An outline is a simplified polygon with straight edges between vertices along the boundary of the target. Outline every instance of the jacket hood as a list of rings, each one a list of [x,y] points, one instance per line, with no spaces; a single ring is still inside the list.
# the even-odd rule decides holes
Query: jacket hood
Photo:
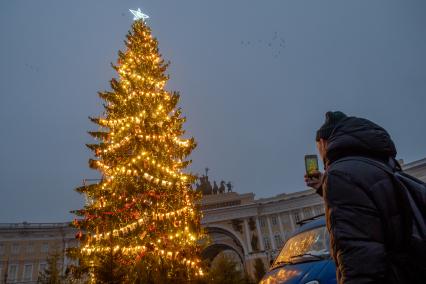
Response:
[[[390,157],[395,158],[397,152],[394,143],[387,131],[378,125],[366,119],[355,117],[347,117],[340,121],[336,126],[328,140],[327,153],[326,152],[327,163],[329,164],[341,158],[348,156],[364,156],[382,159],[387,161]]]

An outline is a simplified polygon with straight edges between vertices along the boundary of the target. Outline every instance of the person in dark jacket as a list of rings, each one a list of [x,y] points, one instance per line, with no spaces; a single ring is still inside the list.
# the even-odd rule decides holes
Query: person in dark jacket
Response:
[[[325,202],[326,222],[330,237],[332,256],[336,264],[336,273],[338,284],[388,283],[420,283],[418,279],[408,271],[409,267],[406,263],[407,254],[405,248],[407,237],[405,233],[406,221],[404,211],[398,204],[398,189],[393,180],[386,172],[368,163],[355,159],[359,156],[377,160],[387,164],[394,168],[399,166],[395,159],[397,151],[391,138],[385,129],[366,119],[355,117],[349,117],[341,112],[327,112],[325,122],[317,132],[316,138],[318,150],[325,166],[325,174],[318,173],[313,176],[305,176],[305,180],[309,186],[316,188],[318,193],[323,196]]]

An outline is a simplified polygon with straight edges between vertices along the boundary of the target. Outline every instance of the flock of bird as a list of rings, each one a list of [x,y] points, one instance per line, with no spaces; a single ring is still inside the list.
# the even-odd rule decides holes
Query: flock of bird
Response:
[[[274,58],[276,58],[280,56],[282,51],[285,47],[285,39],[276,32],[275,32],[272,37],[269,38],[265,40],[264,39],[250,40],[243,40],[240,42],[241,46],[249,48],[265,48],[269,49],[272,54]]]
[[[35,72],[39,72],[39,67],[26,63],[25,62],[25,67],[30,70]]]

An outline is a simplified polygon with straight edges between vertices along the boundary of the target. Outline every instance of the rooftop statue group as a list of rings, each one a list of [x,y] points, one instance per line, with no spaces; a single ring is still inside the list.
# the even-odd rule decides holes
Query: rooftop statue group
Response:
[[[213,187],[209,180],[208,173],[208,168],[206,168],[206,174],[200,177],[199,180],[196,185],[196,192],[200,192],[204,195],[221,194],[225,193],[225,191],[230,192],[232,192],[232,186],[231,182],[226,183],[222,180],[219,187],[216,182],[217,181],[213,181]]]

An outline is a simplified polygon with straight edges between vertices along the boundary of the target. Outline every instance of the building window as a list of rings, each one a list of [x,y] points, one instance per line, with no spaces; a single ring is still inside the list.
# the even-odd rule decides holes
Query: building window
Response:
[[[288,237],[290,234],[291,233],[286,231],[283,233],[282,240],[282,244],[283,244],[287,241]]]
[[[33,266],[32,264],[25,264],[24,268],[24,272],[23,279],[25,281],[30,281],[32,280],[32,276]]]
[[[29,254],[32,254],[34,251],[34,247],[32,243],[29,243],[26,248],[26,252]]]
[[[271,221],[272,221],[272,225],[277,225],[277,216],[272,216]]]
[[[260,219],[260,225],[261,227],[265,227],[266,224],[265,219],[266,218],[262,217]]]
[[[275,235],[274,238],[275,243],[277,248],[281,248],[282,244],[282,239],[280,235]]]
[[[281,215],[281,219],[282,225],[284,230],[292,230],[291,225],[289,218],[289,215],[287,214],[283,215]]]
[[[41,251],[43,253],[47,253],[49,249],[49,244],[46,242],[42,244]]]
[[[43,262],[42,261],[39,265],[39,269],[38,273],[40,274],[40,273],[44,272],[47,267],[47,263]]]
[[[300,221],[301,220],[299,212],[294,212],[293,217],[294,215],[294,219],[296,223]]]
[[[324,209],[323,205],[317,205],[314,207],[315,215],[320,215],[324,213]]]
[[[304,218],[307,219],[307,218],[311,218],[312,216],[312,211],[310,207],[307,207],[303,209]]]
[[[3,255],[4,253],[5,248],[4,244],[0,244],[0,255]],[[0,275],[1,277],[1,273]]]
[[[12,247],[12,253],[14,254],[18,254],[20,249],[20,248],[19,244],[13,244]]]
[[[8,276],[8,280],[13,281],[17,280],[17,276],[18,266],[15,264],[13,264],[9,266]]]
[[[60,271],[62,271],[62,262],[60,261],[58,261],[56,265],[57,269]]]
[[[270,242],[269,237],[266,236],[264,237],[263,238],[265,250],[270,250],[271,246]]]

